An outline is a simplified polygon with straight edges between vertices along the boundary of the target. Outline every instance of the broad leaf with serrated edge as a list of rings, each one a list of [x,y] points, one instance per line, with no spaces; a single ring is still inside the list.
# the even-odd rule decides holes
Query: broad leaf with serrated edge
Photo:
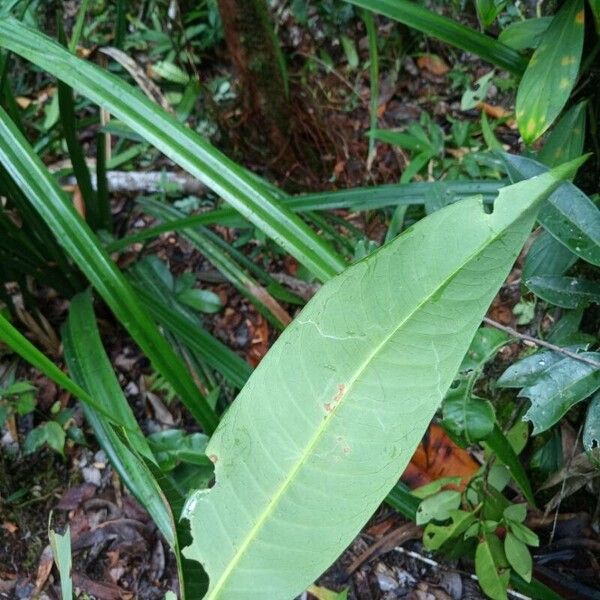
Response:
[[[539,204],[558,184],[557,178],[569,175],[575,165],[566,165],[551,173],[502,189],[491,214],[485,212],[480,198],[471,198],[437,211],[323,286],[272,347],[224,417],[206,449],[215,466],[215,487],[192,496],[184,512],[190,520],[194,542],[184,553],[202,562],[210,578],[209,599],[261,597],[288,599],[303,591],[347,545],[396,483],[454,377],[485,312],[510,269],[533,224]]]
[[[521,135],[526,143],[530,144],[544,133],[560,113],[567,101],[575,83],[579,68],[583,46],[584,30],[584,13],[583,0],[568,0],[555,16],[551,24],[543,35],[540,45],[534,53],[523,76],[517,93],[516,108],[517,121]]]

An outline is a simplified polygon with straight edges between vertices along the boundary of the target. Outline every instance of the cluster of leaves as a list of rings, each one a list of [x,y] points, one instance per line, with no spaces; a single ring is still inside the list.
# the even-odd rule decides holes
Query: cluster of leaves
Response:
[[[185,124],[198,92],[182,65],[219,38],[215,7],[190,16],[176,42],[155,18],[150,28],[136,21],[133,36],[123,36],[124,2],[117,2],[117,45],[121,48],[141,47],[152,57],[152,68],[171,93],[158,96],[135,69],[124,67],[152,101],[124,80],[75,55],[87,11],[84,3],[69,41],[59,27],[60,45],[27,24],[30,12],[7,14],[20,3],[14,2],[0,14],[0,45],[60,79],[54,107],[46,111],[48,132],[32,147],[25,135],[32,114],[20,110],[10,85],[4,85],[0,113],[0,183],[8,204],[1,206],[0,281],[16,281],[25,295],[29,276],[72,299],[61,335],[69,376],[32,345],[7,318],[0,316],[0,336],[15,352],[80,399],[87,421],[120,477],[149,512],[177,556],[183,596],[241,598],[249,588],[268,597],[292,597],[303,590],[341,552],[394,485],[441,402],[442,425],[459,445],[483,447],[486,463],[462,491],[440,488],[457,480],[441,480],[417,493],[416,522],[426,525],[424,543],[429,549],[473,553],[482,588],[494,599],[504,599],[512,568],[514,586],[532,579],[529,547],[539,542],[525,525],[526,505],[509,501],[505,490],[512,479],[521,497],[535,507],[535,496],[519,455],[527,441],[522,420],[510,429],[477,384],[484,369],[510,337],[478,325],[537,221],[541,227],[523,265],[523,288],[546,310],[566,311],[551,334],[552,343],[567,346],[576,357],[545,351],[524,358],[499,377],[499,387],[518,387],[531,404],[524,416],[534,423],[534,434],[550,431],[574,405],[592,396],[600,386],[598,357],[578,328],[589,302],[598,302],[598,283],[579,274],[600,264],[599,210],[591,199],[570,182],[582,160],[586,103],[573,104],[554,126],[536,157],[492,156],[487,150],[495,148],[493,126],[484,117],[478,125],[451,122],[449,135],[426,114],[404,132],[381,131],[372,102],[371,137],[401,145],[411,153],[411,164],[398,185],[292,197],[230,160]],[[408,2],[352,1],[473,52],[521,76],[517,98],[517,124],[526,143],[539,139],[560,115],[581,72],[583,1],[570,0],[543,26],[526,21],[506,27],[502,43]],[[191,272],[175,278],[161,259],[148,255],[123,272],[112,261],[111,254],[170,230],[178,231],[282,334],[256,371],[203,327],[202,314],[222,310],[220,297],[199,287]],[[205,433],[166,430],[146,437],[140,429],[105,352],[96,322],[94,299],[103,300],[153,364],[155,383],[180,399]],[[106,171],[141,157],[153,160],[153,146],[228,203],[210,197],[199,214],[186,214],[187,203],[169,204],[169,193],[139,199],[138,208],[161,224],[119,240],[112,229]],[[302,306],[305,302],[274,279],[265,268],[206,227],[218,223],[241,229],[239,241],[258,240],[262,252],[292,255],[300,264],[299,277],[327,282],[293,322],[281,303]],[[369,210],[383,207],[393,210],[386,245],[378,250],[358,230],[342,237],[328,208]],[[51,174],[41,158],[64,142],[85,207],[85,220],[58,183],[63,173]],[[28,384],[11,382],[1,394],[4,416],[32,409]],[[33,430],[31,444],[62,448],[67,421],[56,417]],[[79,137],[81,127],[97,124],[95,187]],[[598,397],[591,400],[584,437],[589,450],[598,445]],[[477,2],[478,15],[486,28],[502,13],[503,3]],[[397,486],[386,500],[410,513],[415,497]],[[446,143],[477,148],[460,162],[447,160]],[[425,168],[444,182],[409,182]],[[533,31],[534,54],[527,63],[522,37]],[[6,51],[0,63],[1,80],[6,83],[10,56]],[[419,207],[404,235],[407,207]],[[106,157],[106,134],[116,139],[111,158]],[[96,104],[114,116],[108,125],[100,117]],[[470,91],[463,96],[464,106],[480,101]],[[16,317],[11,297],[2,290],[2,299]],[[373,42],[373,14],[364,19]],[[225,391],[240,391],[231,407]],[[372,77],[377,46],[370,42]],[[92,117],[83,123],[75,117],[81,110]],[[500,189],[491,212],[483,209]],[[122,54],[108,54],[123,65]],[[559,35],[565,44],[548,43]]]

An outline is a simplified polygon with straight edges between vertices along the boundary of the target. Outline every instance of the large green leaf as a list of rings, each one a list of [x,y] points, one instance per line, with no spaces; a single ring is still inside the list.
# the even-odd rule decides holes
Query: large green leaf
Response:
[[[533,422],[535,434],[544,431],[560,419],[572,406],[588,397],[600,387],[600,370],[592,364],[588,364],[557,352],[543,351],[529,356],[510,366],[497,381],[498,387],[522,388],[519,395],[531,399],[531,406],[525,417]],[[595,363],[599,362],[600,354],[596,352],[581,352],[582,357]],[[579,347],[573,346],[568,349],[574,352]]]
[[[521,80],[517,94],[516,113],[519,130],[525,142],[530,144],[543,134],[558,116],[565,105],[576,81],[583,48],[584,28],[584,0],[568,0],[558,12],[543,36],[540,44],[534,53]]]
[[[510,269],[530,231],[540,203],[559,183],[555,177],[567,175],[573,166],[501,190],[492,213],[485,212],[480,198],[471,198],[437,211],[323,286],[272,347],[225,416],[206,451],[215,465],[215,488],[192,496],[186,508],[195,541],[185,553],[203,563],[211,579],[207,598],[245,598],[249,596],[288,599],[301,592],[343,550],[397,481],[449,386],[487,308]]]
[[[347,0],[351,3],[391,18],[431,36],[476,55],[489,62],[507,70],[520,75],[525,69],[526,61],[517,51],[493,38],[436,13],[421,6],[417,3],[405,0]]]
[[[582,302],[593,302],[600,305],[600,283],[579,278],[547,275],[548,276],[535,276],[528,279],[525,282],[528,288],[535,294],[544,300],[550,303],[564,308],[573,309],[577,308]]]
[[[600,211],[590,198],[570,182],[564,182],[551,196],[538,215],[539,222],[561,243],[578,256],[595,265],[600,266]],[[534,160],[521,156],[503,153],[502,157],[513,181],[529,178],[544,172],[546,167]]]
[[[525,258],[522,274],[522,281],[526,281],[531,278],[537,276],[550,275],[554,276],[559,275],[563,275],[568,269],[574,265],[578,258],[569,248],[560,242],[548,232],[542,230],[529,249]]]
[[[534,383],[523,388],[519,395],[530,399],[531,405],[524,418],[530,420],[534,425],[533,434],[545,431],[561,419],[572,406],[585,399],[596,391],[600,386],[600,369],[577,360],[567,357],[543,371]],[[600,353],[592,352],[584,352],[581,357],[600,362]]]
[[[54,75],[98,104],[104,107],[174,161],[220,195],[240,213],[320,278],[327,279],[344,269],[345,262],[299,218],[277,201],[269,189],[195,133],[131,86],[112,74],[76,57],[46,36],[10,17],[1,17],[0,22],[0,45],[18,54]]]
[[[215,429],[217,422],[216,416],[201,394],[184,365],[161,335],[153,321],[146,315],[133,289],[111,259],[89,227],[75,211],[69,199],[60,188],[22,134],[0,106],[0,161],[27,197],[31,204],[47,223],[63,247],[86,276],[155,366],[170,382],[190,411],[209,433]]]

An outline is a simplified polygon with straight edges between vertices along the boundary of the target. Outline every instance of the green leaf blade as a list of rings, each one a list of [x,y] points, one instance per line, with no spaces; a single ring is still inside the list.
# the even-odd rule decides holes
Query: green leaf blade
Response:
[[[350,541],[385,496],[403,470],[455,374],[486,309],[509,270],[533,224],[538,204],[558,184],[551,174],[502,191],[491,214],[487,214],[476,197],[435,212],[377,252],[347,269],[343,274],[327,283],[279,338],[225,416],[206,451],[215,464],[216,485],[210,492],[194,496],[186,508],[194,539],[186,554],[204,564],[211,580],[207,598],[244,598],[248,590],[273,598],[289,598],[302,591]],[[232,520],[231,511],[242,501],[243,507]],[[322,478],[328,479],[327,490],[315,485]]]
[[[520,540],[508,531],[505,538],[504,545],[505,553],[508,561],[515,572],[523,578],[527,582],[531,581],[532,573],[532,557],[525,543]]]
[[[569,0],[559,11],[542,37],[541,44],[534,53],[524,74],[518,89],[516,104],[517,125],[526,144],[531,144],[546,131],[560,113],[567,101],[575,83],[579,69],[583,47],[584,29],[584,17],[583,0]]]
[[[159,371],[170,381],[194,417],[210,432],[216,427],[218,419],[203,397],[183,364],[162,336],[154,323],[145,314],[136,294],[88,226],[78,215],[70,202],[22,134],[0,106],[0,160],[23,191],[34,208],[44,219],[67,252],[77,264],[112,310]]]
[[[255,225],[320,278],[325,280],[343,270],[345,262],[301,220],[275,198],[269,189],[195,133],[155,104],[137,90],[110,73],[74,56],[46,36],[10,17],[0,19],[0,45],[40,66],[112,113],[177,164],[204,183],[228,202],[245,218]]]

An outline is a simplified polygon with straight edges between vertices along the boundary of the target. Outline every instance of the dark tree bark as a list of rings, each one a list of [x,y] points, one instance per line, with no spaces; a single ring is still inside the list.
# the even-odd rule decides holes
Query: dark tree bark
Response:
[[[247,106],[263,124],[262,129],[272,140],[274,149],[279,150],[289,141],[292,119],[287,86],[287,74],[284,59],[278,44],[265,0],[217,0],[224,30],[224,35],[231,59],[234,65],[241,83],[243,97]]]

